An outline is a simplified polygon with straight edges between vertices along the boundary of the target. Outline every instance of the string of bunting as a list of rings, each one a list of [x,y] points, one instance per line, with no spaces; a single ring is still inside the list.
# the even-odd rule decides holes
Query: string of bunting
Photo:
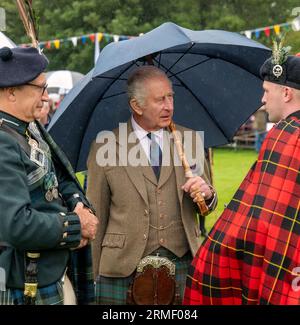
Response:
[[[300,31],[300,20],[297,18],[291,22],[283,23],[270,26],[268,26],[251,30],[242,31],[241,34],[244,34],[247,38],[251,39],[253,35],[254,35],[257,40],[261,35],[262,32],[266,37],[270,37],[272,33],[279,36],[282,31],[287,32],[291,30],[298,31]]]
[[[40,48],[43,49],[43,48],[50,49],[59,49],[63,45],[70,44],[70,43],[75,47],[79,44],[86,44],[89,42],[95,43],[97,41],[99,43],[104,40],[108,43],[112,41],[116,42],[129,39],[134,37],[135,36],[115,35],[106,33],[102,33],[100,32],[98,33],[94,33],[78,36],[70,37],[62,39],[57,39],[46,41],[39,42]],[[27,44],[23,44],[21,45],[25,45]]]
[[[112,41],[116,42],[133,38],[134,36],[116,35],[105,33],[100,32],[60,39],[57,39],[46,41],[39,42],[40,48],[53,49],[59,49],[62,45],[66,45],[68,43],[72,43],[75,48],[80,43],[84,45],[90,42],[95,43],[96,39],[99,44],[103,39],[108,43]],[[283,31],[290,31],[291,29],[295,31],[300,31],[300,19],[295,18],[292,22],[288,22],[264,27],[251,30],[247,30],[240,32],[242,34],[251,39],[254,35],[256,39],[260,38],[262,32],[266,37],[270,37],[273,32],[275,35],[279,35]]]

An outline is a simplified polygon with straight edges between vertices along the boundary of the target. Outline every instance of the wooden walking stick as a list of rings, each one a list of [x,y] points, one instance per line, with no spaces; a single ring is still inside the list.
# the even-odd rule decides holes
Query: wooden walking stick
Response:
[[[170,122],[169,128],[174,138],[174,141],[180,158],[184,169],[186,178],[192,178],[193,174],[190,167],[184,152],[183,149],[182,143],[176,131],[176,127],[173,121]],[[209,212],[209,210],[202,195],[198,192],[196,196],[197,201],[196,202],[199,208],[201,216],[206,216]]]

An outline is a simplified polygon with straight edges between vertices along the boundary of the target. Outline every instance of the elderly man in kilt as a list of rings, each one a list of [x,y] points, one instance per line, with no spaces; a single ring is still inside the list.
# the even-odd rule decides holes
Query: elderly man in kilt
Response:
[[[112,147],[117,149],[108,154],[116,158],[116,163],[102,164],[99,158],[106,145],[99,137],[92,145],[88,161],[88,196],[95,208],[100,221],[100,229],[93,244],[93,259],[96,278],[96,302],[100,304],[177,304],[182,302],[187,270],[190,263],[201,242],[199,224],[197,217],[198,207],[193,201],[197,192],[202,194],[208,206],[208,214],[214,209],[218,200],[208,180],[208,171],[203,150],[202,155],[198,155],[193,166],[193,177],[186,181],[183,165],[174,164],[174,140],[168,137],[169,133],[166,129],[170,124],[173,114],[173,92],[171,82],[163,71],[154,66],[142,66],[133,71],[128,79],[128,95],[132,116],[123,129],[120,127],[114,131]],[[138,164],[130,157],[143,157]],[[183,127],[178,126],[178,131],[185,135]],[[185,129],[190,134],[196,136],[196,132]],[[196,143],[184,137],[184,141]],[[130,155],[136,148],[138,153]],[[126,134],[122,133],[125,128]]]
[[[264,92],[262,100],[270,121],[278,123],[269,131],[263,144],[257,160],[250,170],[229,204],[220,217],[197,253],[189,270],[185,293],[184,304],[202,304],[207,305],[236,304],[274,304],[279,305],[300,304],[299,276],[300,258],[300,124],[300,58],[295,56],[288,56],[285,48],[277,48],[272,57],[265,62],[261,68],[261,76],[264,80],[263,86]]]
[[[46,57],[36,48],[1,48],[0,54],[0,184],[0,304],[77,304],[93,302],[93,281],[90,245],[87,243],[95,237],[98,221],[77,180],[67,159],[38,121],[43,105],[49,99],[44,71],[48,63]]]

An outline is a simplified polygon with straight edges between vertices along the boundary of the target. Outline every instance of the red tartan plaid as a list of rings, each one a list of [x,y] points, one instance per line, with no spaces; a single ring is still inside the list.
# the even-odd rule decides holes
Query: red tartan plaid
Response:
[[[268,134],[264,142],[257,161],[250,170],[231,201],[218,220],[206,240],[198,251],[189,269],[183,304],[203,304],[207,305],[234,304],[300,304],[300,289],[292,285],[298,283],[297,277],[300,273],[295,271],[295,267],[300,267],[300,137],[300,110],[295,116],[279,123]]]

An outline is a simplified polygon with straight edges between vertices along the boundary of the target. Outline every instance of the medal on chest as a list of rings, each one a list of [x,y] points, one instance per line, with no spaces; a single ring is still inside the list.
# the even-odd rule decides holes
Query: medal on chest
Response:
[[[57,199],[59,194],[58,189],[58,181],[56,176],[54,172],[50,172],[46,174],[44,180],[45,198],[48,202],[50,202],[54,199]]]

